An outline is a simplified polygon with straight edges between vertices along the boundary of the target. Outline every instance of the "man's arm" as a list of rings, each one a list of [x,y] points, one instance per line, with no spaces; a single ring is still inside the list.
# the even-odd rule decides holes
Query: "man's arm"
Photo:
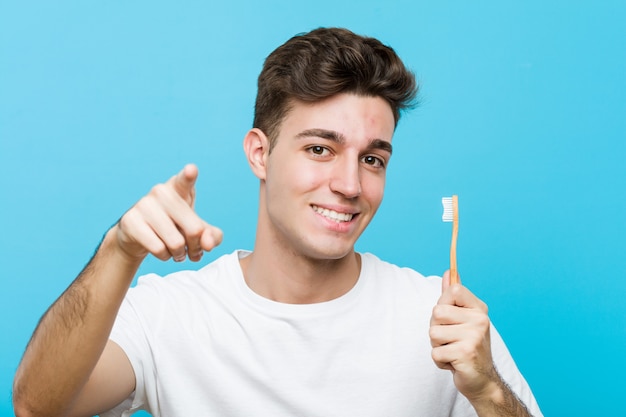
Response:
[[[156,186],[120,219],[118,223],[107,232],[95,255],[78,277],[45,313],[31,338],[15,376],[13,397],[14,407],[17,416],[93,415],[111,408],[123,401],[135,388],[135,378],[129,360],[119,346],[108,340],[116,315],[135,274],[144,258],[150,253],[163,260],[171,258],[180,261],[188,257],[197,262],[202,256],[203,250],[210,250],[221,242],[222,232],[200,219],[193,210],[197,170],[194,165],[189,165],[166,183]]]
[[[119,306],[139,264],[131,262],[113,249],[112,235],[116,229],[110,229],[94,257],[78,277],[49,309],[42,318],[27,348],[15,377],[13,397],[15,412],[18,417],[44,415],[54,416],[67,414],[88,380],[104,350]],[[117,404],[134,389],[134,374],[128,363],[125,368],[123,362],[113,359],[113,369],[119,369],[119,384],[99,384],[103,402]]]
[[[445,272],[443,279],[442,295],[433,310],[430,331],[431,343],[433,347],[432,356],[437,366],[451,371],[457,388],[470,402],[480,417],[531,417],[525,406],[499,375],[494,365],[491,352],[490,323],[486,305],[461,284],[450,285],[449,272]]]

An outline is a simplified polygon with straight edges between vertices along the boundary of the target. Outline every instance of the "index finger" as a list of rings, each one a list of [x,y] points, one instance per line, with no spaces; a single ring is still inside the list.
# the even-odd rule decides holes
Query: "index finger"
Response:
[[[168,181],[173,187],[176,192],[192,207],[195,199],[195,185],[198,175],[198,167],[194,164],[187,164],[180,172]]]

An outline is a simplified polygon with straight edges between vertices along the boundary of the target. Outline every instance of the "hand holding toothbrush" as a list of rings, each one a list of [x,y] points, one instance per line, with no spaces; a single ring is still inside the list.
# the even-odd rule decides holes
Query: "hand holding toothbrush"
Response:
[[[530,416],[526,408],[501,378],[494,366],[491,350],[490,331],[490,321],[486,304],[462,285],[450,283],[450,271],[446,271],[443,276],[441,296],[433,310],[430,326],[430,335],[433,360],[438,367],[452,371],[455,386],[473,405],[479,416]]]
[[[458,390],[469,399],[480,396],[490,384],[496,373],[491,354],[490,331],[490,321],[486,304],[479,299],[460,283],[457,269],[456,248],[458,229],[458,196],[442,197],[443,212],[442,221],[453,223],[450,251],[450,269],[444,273],[442,283],[442,294],[432,313],[430,332],[433,359],[438,367],[451,370]]]
[[[453,222],[452,238],[450,253],[450,269],[444,273],[442,283],[442,294],[433,310],[430,325],[430,335],[433,360],[438,367],[452,371],[455,386],[473,405],[479,416],[529,416],[528,410],[500,377],[494,365],[491,351],[490,324],[487,305],[460,283],[456,261],[456,246],[458,230],[458,196],[441,199],[445,210],[441,219],[445,222]]]
[[[433,309],[430,325],[430,334],[433,359],[438,368],[452,370],[455,384],[461,393],[470,399],[479,397],[485,393],[497,375],[492,361],[490,338],[490,323],[487,306],[464,286],[450,283],[450,271],[446,271],[443,276],[442,287],[442,294],[437,304]]]

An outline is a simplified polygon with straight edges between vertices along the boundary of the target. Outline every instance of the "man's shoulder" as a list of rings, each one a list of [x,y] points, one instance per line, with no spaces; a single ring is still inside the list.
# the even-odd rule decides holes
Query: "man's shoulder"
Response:
[[[183,270],[164,275],[150,274],[144,275],[139,278],[136,285],[130,288],[126,295],[122,309],[131,315],[144,317],[145,326],[150,326],[154,323],[166,323],[175,324],[177,319],[184,320],[197,316],[209,316],[226,305],[235,304],[231,301],[236,300],[238,276],[241,272],[238,260],[238,251],[220,256],[208,264],[196,270]]]
[[[368,252],[360,253],[360,255],[363,261],[363,267],[373,269],[377,272],[383,272],[396,274],[400,276],[405,276],[417,279],[423,279],[428,280],[441,278],[436,276],[428,276],[424,275],[413,268],[408,266],[402,266],[380,258],[376,255]]]
[[[441,288],[441,277],[432,275],[426,276],[410,267],[398,265],[382,259],[371,253],[361,253],[363,271],[372,279],[387,285],[393,282],[398,285],[412,287],[424,291],[433,290],[437,293]]]
[[[138,278],[136,286],[131,288],[132,292],[160,293],[171,294],[174,292],[190,292],[199,291],[217,285],[222,281],[227,281],[240,272],[238,261],[240,251],[234,251],[234,252],[222,255],[209,263],[197,269],[184,269],[163,275],[154,273],[150,273],[143,275]]]

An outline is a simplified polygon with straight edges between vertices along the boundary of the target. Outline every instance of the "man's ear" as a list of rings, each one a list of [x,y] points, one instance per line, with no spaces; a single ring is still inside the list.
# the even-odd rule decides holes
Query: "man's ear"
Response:
[[[249,164],[253,172],[259,179],[264,180],[266,177],[267,161],[269,153],[269,140],[265,133],[256,127],[248,131],[244,139],[243,146]]]

